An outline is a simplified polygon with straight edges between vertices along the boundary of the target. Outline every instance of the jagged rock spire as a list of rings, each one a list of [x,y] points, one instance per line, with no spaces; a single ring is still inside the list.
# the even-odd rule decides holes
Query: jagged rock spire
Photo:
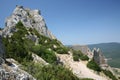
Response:
[[[107,67],[108,67],[107,61],[106,61],[105,57],[102,52],[98,47],[98,49],[94,48],[93,53],[94,54],[93,57],[94,61],[100,66],[105,69]]]
[[[51,32],[49,31],[43,18],[41,15],[40,10],[32,10],[28,8],[24,8],[23,6],[19,6],[17,5],[12,14],[12,15],[7,18],[5,23],[5,27],[3,31],[2,35],[7,36],[5,35],[10,35],[12,32],[13,27],[20,21],[22,22],[25,27],[31,28],[35,28],[39,33],[52,39],[56,39],[55,38]]]

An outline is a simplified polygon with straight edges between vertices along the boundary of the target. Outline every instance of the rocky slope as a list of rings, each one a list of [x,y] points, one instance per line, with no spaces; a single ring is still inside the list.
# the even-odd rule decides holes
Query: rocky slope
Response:
[[[102,71],[97,73],[87,67],[87,63],[89,63],[92,58],[89,59],[87,56],[80,51],[78,52],[68,48],[64,46],[61,42],[56,39],[48,29],[43,18],[42,17],[39,10],[33,10],[26,8],[22,6],[16,6],[16,7],[11,16],[6,19],[6,23],[5,27],[0,33],[1,37],[0,38],[0,48],[1,58],[2,64],[0,64],[0,73],[1,79],[26,80],[93,80],[91,79],[100,80],[111,80],[110,78],[106,77],[104,73]],[[4,53],[6,60],[5,58],[3,62],[3,57]],[[89,64],[92,65],[98,65],[95,63],[93,64]],[[95,66],[91,66],[95,68],[97,67]],[[77,58],[77,61],[74,60]]]
[[[62,54],[58,54],[56,55],[60,58],[61,62],[62,62],[66,65],[65,66],[71,69],[75,75],[76,75],[80,78],[90,78],[96,80],[109,80],[111,79],[105,76],[105,75],[101,73],[103,75],[99,75],[95,73],[91,70],[88,68],[87,68],[86,64],[88,64],[84,61],[77,61],[79,62],[73,61],[72,54],[71,52],[70,55],[66,54],[60,55]]]

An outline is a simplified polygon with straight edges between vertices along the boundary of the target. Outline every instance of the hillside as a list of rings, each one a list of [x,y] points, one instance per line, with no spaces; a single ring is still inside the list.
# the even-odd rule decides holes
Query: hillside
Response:
[[[113,67],[120,68],[120,61],[119,63],[120,59],[120,43],[100,43],[102,44],[99,44],[87,45],[92,49],[96,47],[96,48],[100,48],[105,56],[108,60],[108,64]]]
[[[0,59],[0,79],[3,80],[109,80],[114,79],[112,80],[117,80],[116,76],[109,70],[111,69],[102,69],[95,61],[84,54],[80,51],[77,51],[69,48],[65,46],[49,31],[43,18],[39,10],[32,10],[28,8],[24,8],[23,6],[16,6],[16,7],[11,16],[9,16],[6,20],[5,27],[0,33],[0,50],[1,54]],[[106,68],[110,68],[109,66]]]

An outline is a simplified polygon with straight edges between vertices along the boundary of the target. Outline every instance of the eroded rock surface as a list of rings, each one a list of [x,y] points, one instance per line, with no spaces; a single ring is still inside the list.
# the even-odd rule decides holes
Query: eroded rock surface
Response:
[[[25,27],[31,28],[35,28],[39,33],[52,39],[55,39],[55,36],[49,31],[43,18],[41,15],[40,10],[32,10],[28,8],[24,8],[23,6],[16,6],[16,7],[11,15],[12,16],[10,16],[6,19],[5,26],[4,30],[2,31],[2,35],[7,36],[7,35],[11,35],[13,31],[14,32],[15,31],[14,27],[20,20],[22,22]]]

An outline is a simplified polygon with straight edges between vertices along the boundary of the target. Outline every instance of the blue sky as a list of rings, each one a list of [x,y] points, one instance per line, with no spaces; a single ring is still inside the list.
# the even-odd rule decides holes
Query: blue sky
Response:
[[[12,14],[13,11],[16,5],[22,5],[25,7],[27,7],[33,9],[37,9],[41,10],[42,15],[44,18],[49,29],[62,43],[66,45],[75,44],[93,44],[97,43],[116,42],[120,42],[120,0],[33,0],[1,0],[0,3],[0,27],[4,27],[5,18]]]

